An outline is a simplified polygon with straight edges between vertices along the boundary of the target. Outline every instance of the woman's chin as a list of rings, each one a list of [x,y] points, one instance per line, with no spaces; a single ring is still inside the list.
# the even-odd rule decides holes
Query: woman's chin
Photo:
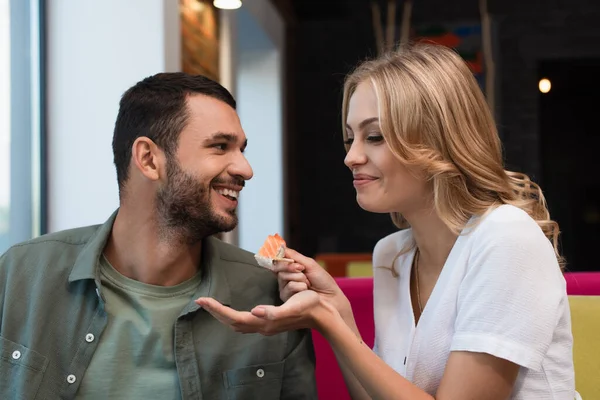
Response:
[[[357,200],[358,205],[364,210],[368,212],[377,213],[388,213],[392,212],[391,208],[386,206],[376,199],[368,198],[368,199],[358,195]]]

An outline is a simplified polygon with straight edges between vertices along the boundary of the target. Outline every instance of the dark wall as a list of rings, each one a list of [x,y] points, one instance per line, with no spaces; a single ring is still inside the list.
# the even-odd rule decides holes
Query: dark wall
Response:
[[[370,25],[351,20],[339,21],[313,21],[300,24],[296,32],[297,43],[294,61],[293,92],[296,109],[293,125],[294,137],[290,139],[293,163],[288,192],[296,206],[296,211],[290,210],[289,243],[305,253],[313,255],[317,252],[355,252],[370,251],[383,230],[391,232],[391,224],[385,215],[375,216],[360,209],[355,201],[351,173],[343,163],[345,153],[341,131],[341,117],[340,108],[344,76],[356,65],[357,61],[371,55],[372,37]]]
[[[369,2],[354,1],[339,19],[329,15],[324,19],[313,16],[308,20],[300,20],[290,33],[288,111],[288,150],[287,193],[288,243],[311,257],[320,252],[371,252],[377,240],[395,230],[388,216],[367,213],[357,206],[350,173],[343,163],[344,151],[342,143],[340,113],[343,77],[361,60],[374,55],[375,47]],[[537,82],[539,61],[550,58],[600,57],[600,1],[573,0],[569,1],[494,1],[490,0],[489,7],[494,23],[494,41],[497,75],[497,114],[500,134],[504,144],[507,168],[527,173],[537,180],[541,174]],[[475,21],[479,19],[478,0],[447,1],[443,0],[415,1],[412,23],[454,21]]]
[[[597,260],[597,248],[600,243],[600,173],[600,160],[598,156],[600,145],[600,129],[598,125],[597,109],[600,102],[600,57],[593,59],[565,59],[544,61],[540,66],[540,76],[551,78],[552,88],[549,93],[539,95],[539,117],[542,169],[541,181],[549,204],[552,218],[557,221],[564,234],[561,241],[562,253],[566,258],[568,270],[600,270]]]
[[[541,144],[538,111],[539,106],[538,73],[540,62],[550,59],[600,58],[600,1],[582,0],[554,1],[514,2],[494,2],[492,7],[498,26],[498,59],[500,100],[499,105],[499,127],[505,147],[507,166],[528,173],[535,179],[540,179],[542,173],[540,155]]]

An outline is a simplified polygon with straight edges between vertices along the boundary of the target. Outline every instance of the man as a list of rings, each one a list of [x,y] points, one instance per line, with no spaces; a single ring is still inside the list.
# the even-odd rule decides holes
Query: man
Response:
[[[271,272],[256,265],[253,255],[210,236],[233,229],[237,223],[236,209],[238,195],[253,172],[243,154],[247,141],[235,109],[235,100],[225,88],[205,77],[163,72],[139,82],[123,95],[114,131],[113,149],[119,187],[120,208],[102,225],[54,233],[12,247],[0,259],[0,399],[301,399],[316,398],[313,345],[309,331],[299,331],[267,337],[257,334],[245,335],[229,330],[193,301],[205,295],[237,309],[248,310],[259,304],[280,304],[277,281]]]

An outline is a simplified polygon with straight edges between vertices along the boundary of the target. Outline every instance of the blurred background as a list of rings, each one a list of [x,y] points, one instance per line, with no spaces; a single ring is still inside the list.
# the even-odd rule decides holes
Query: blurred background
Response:
[[[395,230],[388,215],[369,214],[357,207],[351,175],[343,163],[340,111],[343,78],[357,63],[404,39],[425,39],[455,48],[469,64],[493,108],[505,150],[506,168],[527,173],[543,187],[552,215],[562,228],[561,245],[570,271],[600,270],[594,246],[600,245],[600,134],[596,116],[600,84],[600,0],[456,0],[373,1],[369,0],[107,0],[99,2],[84,0],[0,0],[0,253],[13,244],[48,232],[104,222],[119,204],[111,148],[112,132],[121,93],[144,77],[166,70],[204,74],[222,83],[236,96],[241,121],[249,140],[247,156],[256,174],[241,194],[239,227],[224,239],[255,253],[269,233],[280,232],[291,247],[320,260],[336,276],[369,276],[370,255],[377,240]]]

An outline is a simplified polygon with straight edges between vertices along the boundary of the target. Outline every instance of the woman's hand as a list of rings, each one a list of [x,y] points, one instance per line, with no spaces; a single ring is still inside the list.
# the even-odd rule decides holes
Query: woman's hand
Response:
[[[289,301],[295,294],[309,289],[315,291],[326,301],[331,304],[343,315],[351,311],[349,302],[331,275],[324,270],[316,261],[311,258],[305,256],[292,249],[288,248],[285,253],[286,258],[293,259],[295,263],[281,262],[274,264],[274,270],[277,274],[281,299],[285,302]]]

